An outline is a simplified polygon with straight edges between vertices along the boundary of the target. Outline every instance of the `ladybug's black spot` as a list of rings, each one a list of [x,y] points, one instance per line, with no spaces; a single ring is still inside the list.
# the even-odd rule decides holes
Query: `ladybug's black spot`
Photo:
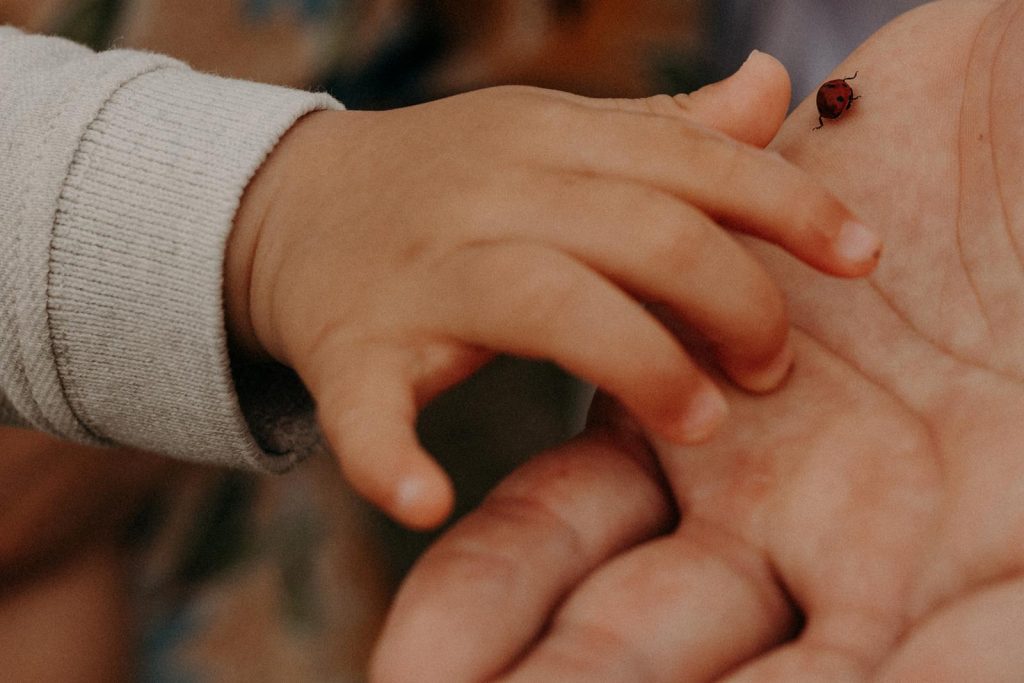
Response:
[[[841,95],[837,97],[837,101],[842,104],[845,100],[845,98]]]

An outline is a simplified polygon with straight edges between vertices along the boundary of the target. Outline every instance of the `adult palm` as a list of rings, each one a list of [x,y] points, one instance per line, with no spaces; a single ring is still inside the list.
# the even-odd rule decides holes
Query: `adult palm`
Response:
[[[803,102],[772,145],[785,156],[818,175],[886,237],[886,253],[876,273],[866,281],[840,281],[819,276],[775,249],[751,243],[787,287],[798,363],[785,388],[765,398],[731,393],[732,413],[721,434],[699,449],[653,444],[665,480],[644,462],[648,447],[619,414],[566,447],[533,461],[503,483],[484,506],[449,532],[414,569],[396,603],[374,662],[379,680],[648,680],[652,681],[1017,680],[1024,678],[1024,340],[1024,55],[1024,0],[982,1],[948,0],[905,14],[870,39],[837,70],[862,96],[848,113],[818,131],[813,103]],[[677,516],[661,491],[662,483],[671,491]]]

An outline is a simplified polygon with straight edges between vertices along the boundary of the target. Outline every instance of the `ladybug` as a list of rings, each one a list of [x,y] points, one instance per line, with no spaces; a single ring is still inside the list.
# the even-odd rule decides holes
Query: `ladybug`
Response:
[[[837,119],[847,110],[851,107],[853,100],[859,99],[859,96],[854,96],[852,87],[846,81],[856,79],[859,70],[853,76],[844,78],[827,81],[820,87],[817,93],[816,102],[819,115],[819,125],[812,130],[823,128],[823,118],[832,119]]]

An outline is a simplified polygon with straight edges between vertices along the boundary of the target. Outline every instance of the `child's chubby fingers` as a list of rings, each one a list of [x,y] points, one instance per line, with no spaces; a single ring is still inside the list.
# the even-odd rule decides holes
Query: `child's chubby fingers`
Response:
[[[721,81],[709,84],[691,93],[670,95],[665,94],[635,99],[602,99],[578,98],[581,103],[595,108],[685,118],[696,123],[707,126],[745,143],[762,147],[770,142],[781,126],[786,116],[791,97],[791,86],[789,76],[784,66],[770,55],[754,50],[736,72]]]
[[[537,186],[520,188],[518,193],[534,197],[533,201],[507,213],[513,223],[502,229],[523,239],[552,245],[612,281],[641,301],[658,304],[689,328],[686,337],[700,337],[702,347],[710,348],[719,364],[736,383],[748,390],[758,392],[774,389],[787,374],[793,356],[788,344],[788,321],[784,297],[761,263],[730,234],[698,209],[666,193],[639,184],[595,178],[577,178],[567,182],[545,177],[532,180]]]
[[[881,242],[876,233],[863,225],[854,214],[823,183],[775,153],[745,144],[689,118],[683,110],[677,115],[642,115],[634,112],[581,105],[567,107],[564,116],[577,122],[568,132],[565,126],[553,126],[545,135],[559,138],[561,171],[585,177],[603,177],[641,184],[679,197],[726,226],[774,242],[813,267],[836,276],[857,277],[873,271],[881,251]]]
[[[436,527],[449,516],[454,502],[454,492],[449,477],[420,444],[415,429],[415,422],[420,405],[408,376],[408,363],[401,352],[384,348],[372,353],[361,354],[349,345],[338,345],[336,350],[342,359],[333,359],[330,350],[320,353],[320,358],[338,360],[310,387],[317,402],[318,421],[329,446],[338,459],[345,478],[356,491],[398,522],[413,528],[424,529]]]
[[[643,426],[673,441],[683,443],[699,442],[712,435],[728,409],[721,391],[687,354],[678,339],[635,299],[589,267],[557,249],[524,241],[497,241],[474,244],[455,251],[437,264],[438,274],[422,292],[418,303],[423,316],[445,333],[466,343],[526,357],[549,359],[617,397]]]
[[[775,243],[818,270],[835,276],[856,277],[870,273],[877,263],[882,247],[879,236],[865,225],[824,185],[777,154],[739,143],[707,128],[661,119],[648,119],[659,123],[643,126],[662,130],[629,130],[627,125],[608,132],[608,148],[629,152],[624,154],[593,154],[580,171],[641,182],[685,200],[724,225]]]

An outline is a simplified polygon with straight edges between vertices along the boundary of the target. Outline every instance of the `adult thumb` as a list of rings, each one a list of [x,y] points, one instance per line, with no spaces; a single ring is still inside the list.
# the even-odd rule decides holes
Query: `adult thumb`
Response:
[[[707,85],[689,94],[679,94],[670,98],[663,96],[630,101],[640,107],[661,114],[683,116],[698,123],[718,130],[740,141],[761,147],[767,145],[775,135],[786,117],[791,95],[790,79],[784,66],[770,55],[754,50],[735,73],[721,81]]]

